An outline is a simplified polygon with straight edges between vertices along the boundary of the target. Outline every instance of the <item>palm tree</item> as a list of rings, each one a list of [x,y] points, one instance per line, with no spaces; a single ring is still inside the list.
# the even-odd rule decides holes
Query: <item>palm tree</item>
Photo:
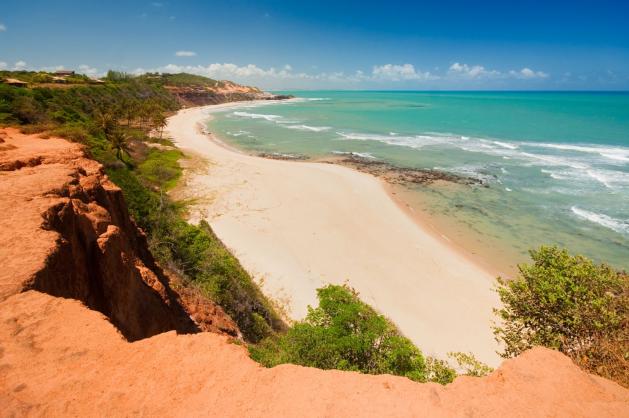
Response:
[[[112,133],[117,125],[118,119],[115,111],[108,107],[99,107],[94,110],[94,118],[97,123],[99,128],[101,128],[106,135]]]
[[[167,123],[166,121],[166,117],[162,111],[161,110],[152,115],[152,122],[154,129],[156,129],[159,133],[159,138],[161,139],[163,135],[163,131]]]
[[[112,147],[116,153],[116,157],[120,160],[126,163],[123,158],[125,153],[129,155],[129,141],[130,137],[127,133],[120,129],[115,129],[108,137]]]

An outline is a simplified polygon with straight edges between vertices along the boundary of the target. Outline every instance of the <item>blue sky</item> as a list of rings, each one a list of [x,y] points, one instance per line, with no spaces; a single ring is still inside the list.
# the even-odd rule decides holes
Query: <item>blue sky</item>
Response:
[[[406,89],[629,89],[629,1],[521,1],[368,1],[243,1],[115,1],[26,1],[4,0],[0,13],[0,67],[34,69],[72,68],[96,76],[111,68],[131,72],[153,71],[172,72],[184,71],[256,85],[269,89],[309,88]]]

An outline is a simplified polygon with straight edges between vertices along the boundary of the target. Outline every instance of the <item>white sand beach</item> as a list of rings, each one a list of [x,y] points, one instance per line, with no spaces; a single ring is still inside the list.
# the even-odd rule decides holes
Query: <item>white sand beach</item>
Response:
[[[332,164],[273,160],[247,155],[220,144],[216,139],[201,132],[199,123],[208,119],[211,112],[231,104],[181,110],[169,119],[167,129],[176,144],[189,155],[195,155],[207,161],[207,165],[187,172],[181,194],[196,199],[191,214],[192,223],[205,218],[220,238],[261,285],[265,294],[284,304],[293,320],[303,318],[309,305],[317,305],[315,289],[327,283],[348,283],[360,293],[362,299],[390,318],[402,332],[427,354],[443,357],[450,351],[471,352],[481,360],[493,366],[499,364],[498,349],[491,330],[492,309],[500,302],[492,289],[495,277],[423,228],[394,202],[379,179],[346,167]]]

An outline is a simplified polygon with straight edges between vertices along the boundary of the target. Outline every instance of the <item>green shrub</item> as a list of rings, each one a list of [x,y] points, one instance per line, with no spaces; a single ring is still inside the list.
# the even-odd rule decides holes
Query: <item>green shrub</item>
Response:
[[[22,123],[29,124],[40,122],[44,119],[43,112],[39,103],[34,98],[29,95],[20,95],[14,99],[12,105],[13,113],[18,120]]]
[[[51,132],[51,134],[68,139],[74,142],[82,143],[86,143],[90,134],[87,128],[82,124],[73,124],[69,123],[55,128]]]
[[[151,149],[143,162],[139,164],[138,169],[140,175],[152,184],[162,188],[166,191],[174,187],[181,175],[182,171],[178,161],[183,155],[178,149],[170,150],[163,150]]]
[[[142,171],[136,171],[125,167],[107,170],[109,176],[123,191],[130,213],[138,223],[147,233],[152,254],[164,265],[169,265],[182,272],[185,277],[196,285],[204,295],[219,304],[237,323],[245,339],[251,342],[256,342],[269,335],[275,330],[283,330],[285,325],[275,312],[272,306],[237,260],[215,235],[208,224],[204,220],[197,226],[190,224],[184,220],[181,206],[171,201],[168,196],[158,193],[143,185]]]
[[[319,304],[317,308],[309,307],[305,320],[297,323],[284,334],[272,336],[264,340],[259,344],[250,346],[251,357],[268,367],[288,363],[325,369],[351,370],[369,374],[382,374],[386,373],[404,376],[419,382],[432,381],[444,384],[451,382],[457,374],[448,366],[446,362],[431,358],[425,358],[419,349],[413,345],[411,341],[401,335],[392,323],[360,300],[357,293],[347,286],[329,285],[317,290]]]
[[[629,357],[628,333],[629,295],[629,276],[606,265],[597,265],[583,256],[571,256],[567,251],[552,247],[543,247],[531,252],[533,265],[519,265],[519,277],[509,281],[499,278],[497,288],[503,307],[495,310],[502,322],[493,329],[498,340],[504,343],[503,357],[512,357],[533,346],[540,345],[559,350],[570,357],[585,369],[616,380],[627,386],[629,382],[629,369],[627,361]]]
[[[452,352],[448,353],[448,357],[454,360],[464,375],[478,377],[486,376],[494,370],[485,364],[476,359],[472,353]]]

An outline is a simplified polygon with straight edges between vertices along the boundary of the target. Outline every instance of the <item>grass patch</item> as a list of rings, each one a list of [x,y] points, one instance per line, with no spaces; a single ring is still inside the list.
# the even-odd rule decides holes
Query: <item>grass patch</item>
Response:
[[[178,161],[183,157],[183,153],[179,149],[167,150],[151,149],[143,162],[138,165],[138,174],[144,179],[155,186],[160,187],[165,191],[172,189],[177,183],[182,174],[182,169]]]

